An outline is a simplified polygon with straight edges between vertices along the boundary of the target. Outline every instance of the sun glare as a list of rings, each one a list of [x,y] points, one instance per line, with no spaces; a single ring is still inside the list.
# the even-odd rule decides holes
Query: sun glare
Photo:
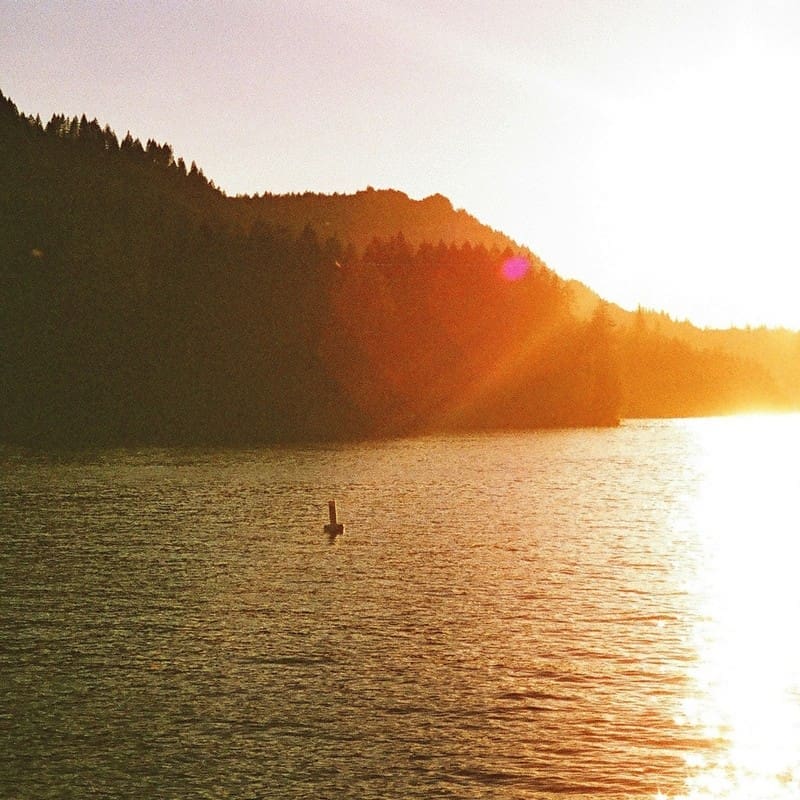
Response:
[[[504,279],[509,282],[515,282],[521,280],[528,272],[530,268],[530,262],[525,256],[515,256],[509,258],[504,261],[501,267],[501,274]]]
[[[701,549],[696,591],[700,621],[694,633],[698,662],[694,675],[695,691],[684,703],[682,719],[721,746],[711,752],[694,754],[694,771],[686,797],[695,800],[715,798],[790,798],[800,794],[800,642],[794,633],[800,607],[800,586],[795,575],[800,549],[798,541],[798,474],[795,466],[800,420],[792,428],[794,436],[784,437],[787,417],[752,416],[717,420],[715,424],[697,428],[697,466],[700,483],[693,508]]]
[[[793,216],[800,161],[794,142],[800,134],[800,108],[793,102],[796,61],[753,45],[746,50],[732,49],[654,88],[649,101],[632,103],[615,117],[596,169],[615,197],[606,198],[607,204],[624,206],[620,234],[625,231],[625,261],[649,263],[646,273],[636,279],[638,290],[646,295],[637,299],[646,306],[662,307],[668,298],[681,297],[672,315],[722,327],[734,324],[800,325],[793,298],[800,289],[800,280],[794,268],[798,254]],[[758,289],[754,283],[754,268],[759,271]]]

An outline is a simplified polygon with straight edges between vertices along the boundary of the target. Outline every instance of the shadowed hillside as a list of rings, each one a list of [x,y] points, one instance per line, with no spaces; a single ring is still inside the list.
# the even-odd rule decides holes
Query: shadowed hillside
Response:
[[[0,94],[0,425],[0,439],[30,442],[240,442],[384,436],[426,431],[615,424],[620,415],[684,415],[797,404],[797,385],[770,349],[710,337],[678,335],[672,325],[659,331],[657,315],[628,314],[598,301],[592,306],[531,253],[436,195],[417,202],[400,192],[367,190],[352,195],[224,196],[193,163],[187,167],[169,145],[118,136],[95,121],[55,115],[47,124],[23,115]],[[780,344],[797,355],[797,339],[785,336]]]
[[[509,237],[482,224],[463,210],[456,211],[448,199],[441,195],[434,195],[419,201],[412,200],[402,192],[394,190],[376,190],[370,187],[351,195],[340,194],[328,195],[312,193],[281,195],[266,194],[255,197],[236,198],[232,204],[239,220],[247,225],[261,220],[299,232],[308,223],[322,236],[333,236],[363,249],[373,238],[386,239],[401,231],[408,242],[414,244],[442,241],[459,245],[468,242],[502,250],[506,248],[520,249]]]

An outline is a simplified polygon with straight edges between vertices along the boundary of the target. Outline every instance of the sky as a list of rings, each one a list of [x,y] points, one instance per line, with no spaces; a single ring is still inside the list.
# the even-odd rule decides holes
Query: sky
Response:
[[[768,0],[469,0],[218,0],[107,1],[0,0],[0,88],[26,115],[85,114],[118,132],[166,143],[230,195],[293,192],[354,192],[368,187],[398,189],[419,200],[436,192],[538,254],[559,276],[581,280],[606,299],[633,310],[640,305],[709,327],[776,325],[800,327],[800,2]]]

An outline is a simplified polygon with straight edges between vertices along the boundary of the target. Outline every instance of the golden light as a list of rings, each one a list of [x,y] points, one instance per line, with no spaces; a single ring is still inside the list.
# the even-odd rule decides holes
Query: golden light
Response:
[[[800,169],[800,157],[794,144],[800,131],[800,108],[790,100],[794,93],[795,57],[751,42],[747,48],[734,48],[682,73],[666,75],[663,85],[653,85],[650,99],[621,106],[608,129],[608,140],[597,148],[594,180],[610,187],[617,197],[603,202],[625,204],[625,258],[648,264],[647,277],[638,284],[644,306],[660,307],[680,296],[680,308],[673,306],[673,316],[687,317],[700,324],[724,327],[748,319],[771,325],[800,325],[792,299],[800,289],[792,213]],[[728,308],[727,316],[717,316],[716,304]],[[760,286],[753,283],[753,270],[758,270]]]
[[[692,773],[685,797],[691,800],[716,798],[783,799],[800,796],[800,641],[795,632],[800,609],[798,502],[799,479],[796,464],[800,417],[751,416],[718,420],[696,428],[697,444],[696,464],[699,483],[693,505],[694,523],[698,536],[699,557],[689,581],[698,606],[694,645],[699,658],[693,676],[694,691],[685,701],[678,721],[701,731],[710,745],[707,751],[688,754],[687,762]]]

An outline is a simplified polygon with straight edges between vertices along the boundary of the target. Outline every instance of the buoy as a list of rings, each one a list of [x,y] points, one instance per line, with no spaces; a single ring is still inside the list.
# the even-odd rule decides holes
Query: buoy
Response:
[[[332,537],[334,537],[344,532],[344,524],[337,522],[336,505],[334,500],[329,500],[328,503],[330,522],[324,526],[324,531]]]

